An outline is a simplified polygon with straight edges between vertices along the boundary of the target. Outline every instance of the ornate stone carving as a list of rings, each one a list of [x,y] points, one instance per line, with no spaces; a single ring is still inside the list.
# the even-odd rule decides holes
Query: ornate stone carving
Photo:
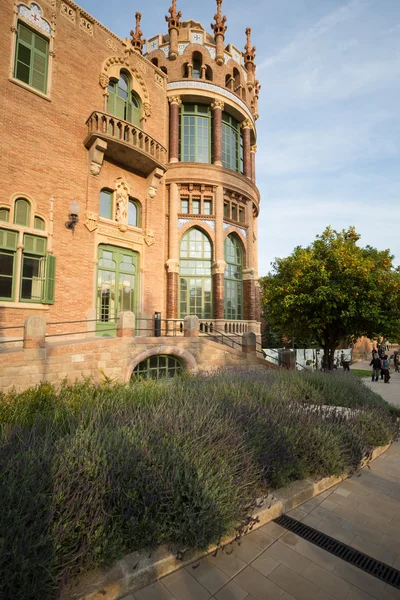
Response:
[[[51,36],[51,27],[49,22],[45,20],[42,16],[42,11],[40,7],[36,4],[32,3],[30,7],[26,6],[23,4],[18,4],[18,14],[19,14],[29,21],[36,27],[44,31],[47,35]]]
[[[117,45],[115,41],[113,39],[109,38],[106,41],[106,46],[110,49],[115,52],[117,52]]]
[[[100,173],[104,158],[104,154],[107,148],[107,142],[99,138],[95,138],[92,144],[89,149],[89,170],[90,174],[96,176],[100,174]]]
[[[146,238],[145,236],[144,240],[147,246],[149,246],[149,247],[155,243],[155,240],[154,235],[152,230],[148,230],[146,233]]]
[[[128,225],[128,204],[129,200],[130,188],[124,177],[121,177],[116,179],[116,201],[115,220],[121,225]]]
[[[122,242],[127,241],[143,245],[143,236],[128,231],[122,232],[117,228],[110,226],[100,225],[97,229],[97,233],[105,236],[111,240],[116,239]]]
[[[250,151],[253,153],[256,153],[257,151],[257,145],[253,145],[250,147]]]
[[[142,74],[138,69],[140,64],[134,66],[130,61],[130,56],[114,56],[107,59],[105,63],[102,71],[101,76],[108,76],[108,70],[114,65],[119,65],[127,67],[133,74],[135,78],[138,82],[142,90],[142,94],[141,95],[145,105],[147,104],[150,109],[150,104],[148,91],[146,85],[144,78]],[[126,44],[124,41],[123,43],[124,47]],[[128,42],[129,45],[129,38],[127,38]],[[151,114],[149,112],[148,116]]]
[[[76,21],[76,11],[71,7],[66,4],[67,3],[62,2],[61,5],[60,11],[61,15],[62,15],[68,18],[71,22],[75,23]]]
[[[131,40],[131,44],[132,48],[142,54],[143,47],[147,40],[142,39],[143,33],[140,28],[141,14],[142,13],[136,12],[135,16],[136,20],[136,30],[130,32],[132,38]]]
[[[144,115],[146,119],[150,117],[151,115],[151,106],[149,102],[144,102],[143,107],[144,111]]]
[[[216,0],[217,2],[217,13],[214,17],[215,21],[215,23],[211,23],[211,27],[213,30],[215,35],[219,34],[224,36],[227,29],[226,23],[227,17],[222,15],[222,0]]]
[[[161,87],[164,87],[164,79],[159,73],[155,72],[154,75],[155,82]]]
[[[253,129],[253,123],[248,118],[240,123],[241,128],[244,129]]]
[[[225,261],[221,260],[217,260],[219,261],[215,261],[212,265],[212,275],[219,274],[224,274],[227,265]]]
[[[147,191],[147,195],[149,199],[154,199],[158,190],[161,180],[164,174],[163,170],[157,167],[149,176],[147,179],[148,187]]]
[[[179,260],[175,259],[168,259],[166,263],[167,269],[169,273],[178,273],[179,275]]]
[[[178,96],[172,96],[168,98],[169,103],[172,104],[176,104],[180,107],[182,105],[182,101],[180,97]]]
[[[247,28],[246,31],[247,42],[245,48],[245,63],[252,62],[254,62],[255,57],[256,47],[252,47],[251,44],[251,28]]]
[[[87,212],[85,224],[86,228],[91,232],[95,231],[97,229],[98,225],[98,215],[95,213],[91,212]]]
[[[224,101],[216,99],[212,102],[211,107],[212,110],[219,109],[223,110],[225,105]]]
[[[102,73],[101,73],[99,77],[99,82],[101,87],[105,89],[108,88],[109,82],[109,78],[106,74]]]
[[[94,30],[94,28],[93,23],[92,23],[81,14],[80,19],[80,27],[85,30],[88,34],[93,36]]]

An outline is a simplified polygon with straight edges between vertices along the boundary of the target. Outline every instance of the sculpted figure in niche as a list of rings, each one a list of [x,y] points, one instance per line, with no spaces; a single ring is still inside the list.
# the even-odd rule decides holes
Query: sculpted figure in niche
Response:
[[[121,188],[117,191],[116,208],[116,213],[115,217],[116,221],[122,224],[126,224],[128,219],[128,195],[125,189]]]

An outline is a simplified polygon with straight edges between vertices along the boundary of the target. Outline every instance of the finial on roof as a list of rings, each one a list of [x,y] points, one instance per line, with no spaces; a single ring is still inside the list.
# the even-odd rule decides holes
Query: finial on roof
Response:
[[[136,20],[136,28],[135,33],[132,29],[130,33],[132,38],[131,43],[134,49],[141,53],[142,53],[143,47],[147,40],[142,39],[143,33],[140,28],[141,17],[141,13],[136,12],[135,16]]]
[[[247,28],[246,31],[247,42],[245,48],[245,63],[248,62],[254,62],[255,57],[256,47],[252,47],[251,44],[251,28]]]
[[[180,19],[182,15],[181,11],[177,12],[177,0],[172,0],[172,5],[169,9],[170,16],[165,16],[166,21],[169,23],[169,28],[173,27],[178,28],[181,26]]]
[[[213,30],[215,35],[221,34],[224,35],[227,29],[226,23],[227,17],[222,15],[222,0],[216,0],[217,2],[217,14],[214,15],[215,23],[211,23],[211,27]]]

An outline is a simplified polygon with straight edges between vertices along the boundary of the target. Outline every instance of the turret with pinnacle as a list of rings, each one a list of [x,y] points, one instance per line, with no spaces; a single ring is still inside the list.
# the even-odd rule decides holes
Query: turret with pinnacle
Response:
[[[140,28],[141,14],[142,13],[136,12],[135,16],[136,20],[136,31],[131,30],[130,34],[132,39],[131,40],[131,44],[134,49],[141,54],[142,54],[144,44],[146,43],[146,39],[142,39],[143,33]]]
[[[222,0],[217,0],[217,12],[214,17],[216,23],[211,23],[211,27],[214,32],[215,41],[216,45],[216,61],[218,65],[224,64],[224,47],[225,33],[227,29],[226,23],[227,17],[222,15]]]
[[[170,43],[169,60],[175,60],[178,56],[178,33],[181,26],[180,18],[182,17],[181,11],[177,12],[176,0],[172,0],[172,5],[169,9],[170,16],[165,16],[165,18],[168,23],[168,30],[170,38]]]

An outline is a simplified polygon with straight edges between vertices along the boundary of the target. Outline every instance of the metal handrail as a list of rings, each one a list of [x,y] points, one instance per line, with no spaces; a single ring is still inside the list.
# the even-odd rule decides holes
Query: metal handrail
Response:
[[[262,344],[261,345],[258,341],[257,344],[258,345],[261,347],[261,349],[264,356],[264,357],[268,357],[272,359],[272,360],[276,360],[276,358],[269,354],[262,348]],[[304,370],[307,370],[305,366],[300,363],[299,363],[295,360],[294,364]],[[278,353],[279,359],[280,360],[281,355],[283,351],[278,349],[274,350]]]

